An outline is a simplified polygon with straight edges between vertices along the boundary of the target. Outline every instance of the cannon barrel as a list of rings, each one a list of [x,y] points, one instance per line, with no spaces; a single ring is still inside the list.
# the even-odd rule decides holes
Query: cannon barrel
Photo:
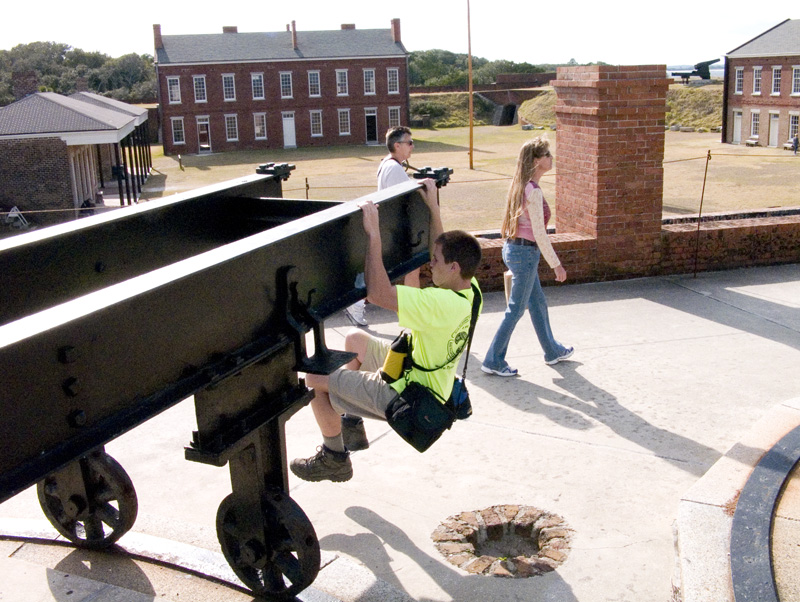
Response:
[[[197,426],[185,451],[187,459],[219,466],[230,463],[233,491],[220,508],[218,531],[223,550],[238,576],[257,593],[291,597],[313,580],[318,549],[313,530],[288,497],[283,423],[312,396],[296,372],[327,373],[351,359],[351,355],[326,349],[323,320],[366,295],[354,282],[363,269],[367,242],[358,203],[282,199],[281,181],[289,177],[285,167],[272,172],[262,166],[257,174],[183,194],[0,240],[0,366],[0,397],[4,418],[0,426],[0,503],[36,482],[44,511],[57,528],[78,545],[103,547],[129,529],[135,516],[135,494],[123,470],[102,451],[104,444],[191,395],[195,398]],[[379,205],[385,264],[391,278],[401,276],[428,261],[429,212],[414,181],[366,196]],[[277,515],[299,528],[292,539],[300,548],[265,572],[264,559],[281,557],[271,547],[269,521]],[[120,509],[113,511],[112,536],[103,535],[91,500],[98,483],[115,482]],[[314,355],[307,355],[305,334],[314,331]],[[75,528],[76,516],[84,516],[84,527]]]

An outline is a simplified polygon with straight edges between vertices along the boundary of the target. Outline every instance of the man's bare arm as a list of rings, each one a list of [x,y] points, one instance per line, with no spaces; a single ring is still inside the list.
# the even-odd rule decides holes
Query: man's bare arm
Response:
[[[365,276],[367,291],[367,298],[369,302],[384,308],[397,312],[398,308],[397,288],[392,285],[383,263],[378,212],[378,206],[369,201],[360,204],[363,214],[364,228],[367,235],[367,248],[365,262]]]

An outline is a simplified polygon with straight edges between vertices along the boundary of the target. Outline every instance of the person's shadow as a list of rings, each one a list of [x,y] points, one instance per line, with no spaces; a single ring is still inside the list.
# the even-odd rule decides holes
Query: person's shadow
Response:
[[[337,551],[357,559],[365,565],[379,578],[401,591],[407,592],[396,576],[391,564],[393,551],[411,559],[428,574],[431,579],[455,601],[472,601],[502,599],[499,592],[513,593],[514,597],[507,600],[557,600],[561,602],[578,602],[571,588],[556,571],[535,577],[503,580],[503,589],[499,591],[497,578],[478,575],[471,575],[451,565],[443,558],[435,558],[420,548],[398,527],[370,509],[358,506],[351,506],[345,511],[345,515],[370,532],[354,535],[334,534],[323,537],[319,542],[323,549]],[[417,602],[432,602],[434,598],[420,597]]]
[[[488,376],[478,375],[470,381],[472,386],[484,388],[496,399],[524,411],[542,415],[562,427],[579,430],[589,430],[596,422],[604,424],[618,435],[651,452],[656,456],[683,470],[700,477],[722,456],[718,451],[686,437],[654,425],[622,405],[614,395],[590,382],[580,373],[581,363],[576,361],[564,361],[551,367],[560,374],[551,381],[567,393],[561,392],[520,379],[507,379],[503,381]]]

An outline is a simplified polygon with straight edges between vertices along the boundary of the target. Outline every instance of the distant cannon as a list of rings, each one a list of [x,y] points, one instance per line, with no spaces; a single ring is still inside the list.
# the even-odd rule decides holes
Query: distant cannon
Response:
[[[688,84],[690,77],[695,76],[699,77],[704,80],[710,80],[710,71],[709,66],[718,62],[720,59],[707,61],[698,63],[694,65],[694,70],[690,72],[672,72],[672,76],[677,76],[681,77],[684,84]]]
[[[252,176],[0,240],[0,411],[0,503],[36,483],[40,505],[53,526],[76,546],[92,549],[107,548],[133,527],[139,506],[133,484],[123,467],[104,451],[105,444],[188,397],[194,397],[197,426],[185,449],[186,460],[230,468],[232,491],[219,505],[216,528],[222,550],[236,575],[257,594],[288,601],[313,582],[320,568],[319,542],[308,518],[288,495],[284,422],[314,396],[297,372],[327,374],[352,359],[353,354],[326,348],[323,320],[364,297],[366,290],[353,285],[362,267],[367,243],[358,203],[283,199],[281,183],[295,166],[265,163]],[[391,278],[399,277],[428,262],[429,213],[419,191],[422,185],[411,181],[364,197],[380,205],[384,263]],[[306,354],[306,334],[314,332],[314,353]]]

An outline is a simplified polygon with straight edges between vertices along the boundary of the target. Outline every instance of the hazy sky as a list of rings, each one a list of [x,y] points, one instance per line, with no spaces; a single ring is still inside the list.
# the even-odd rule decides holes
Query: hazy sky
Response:
[[[665,4],[612,0],[602,2],[581,0],[520,3],[485,0],[470,0],[472,56],[535,63],[559,63],[574,59],[580,63],[602,61],[612,64],[691,64],[720,57],[787,18],[800,18],[799,0],[770,0],[762,10],[747,10],[745,3],[689,0],[678,0]],[[438,48],[461,53],[468,52],[467,0],[407,0],[393,4],[371,0],[350,0],[340,3],[327,0],[295,0],[289,3],[230,0],[219,3],[141,0],[135,3],[87,0],[73,5],[73,13],[67,13],[68,3],[40,0],[28,6],[25,2],[6,3],[0,23],[0,48],[9,49],[18,44],[39,41],[61,42],[88,51],[100,51],[115,57],[132,52],[153,54],[152,24],[160,23],[163,35],[221,33],[223,25],[236,25],[240,31],[283,31],[295,19],[298,31],[338,29],[342,23],[354,23],[360,29],[388,28],[392,18],[400,18],[403,41],[408,51]]]

